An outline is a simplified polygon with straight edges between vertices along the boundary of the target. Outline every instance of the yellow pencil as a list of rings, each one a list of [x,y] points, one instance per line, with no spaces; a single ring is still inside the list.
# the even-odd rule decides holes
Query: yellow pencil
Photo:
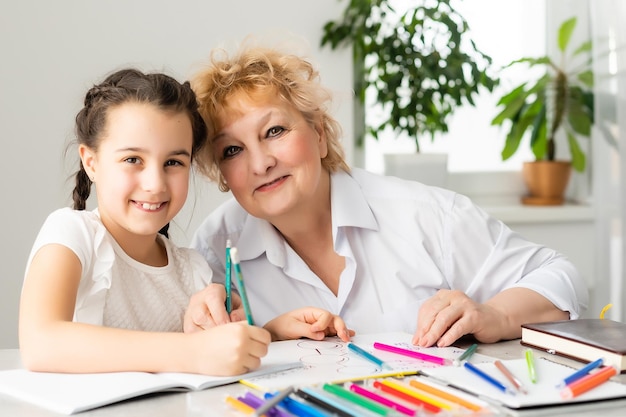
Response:
[[[240,411],[246,414],[251,414],[255,413],[256,410],[245,403],[231,396],[227,396],[225,400],[227,404],[239,411]]]
[[[482,409],[482,407],[457,396],[429,385],[420,381],[414,379],[409,381],[410,385],[421,390],[432,394],[443,399],[460,405],[464,407],[474,411],[478,411]]]
[[[446,410],[451,410],[458,409],[458,404],[451,404],[447,401],[438,399],[425,394],[424,392],[412,389],[403,385],[388,380],[380,381],[382,384],[397,390],[427,403]]]

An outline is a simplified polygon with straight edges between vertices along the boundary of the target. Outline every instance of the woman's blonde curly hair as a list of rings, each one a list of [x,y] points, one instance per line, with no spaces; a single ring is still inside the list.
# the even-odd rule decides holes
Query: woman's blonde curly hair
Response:
[[[225,50],[216,50],[212,53],[209,66],[196,74],[192,81],[192,87],[196,94],[199,104],[199,111],[207,125],[209,139],[196,155],[196,165],[199,171],[210,179],[217,182],[221,191],[230,190],[220,171],[218,156],[213,154],[212,140],[219,132],[230,115],[237,111],[232,105],[231,98],[244,96],[256,99],[278,95],[280,99],[297,109],[314,129],[321,126],[327,140],[328,154],[321,161],[323,167],[331,172],[341,169],[349,171],[340,142],[341,126],[329,113],[326,106],[331,100],[331,94],[319,84],[319,74],[309,62],[298,56],[282,53],[273,49],[254,47],[243,50],[231,58]]]

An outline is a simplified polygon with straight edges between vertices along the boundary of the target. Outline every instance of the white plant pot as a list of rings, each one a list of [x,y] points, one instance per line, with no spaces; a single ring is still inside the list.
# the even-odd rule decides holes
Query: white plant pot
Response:
[[[448,154],[442,154],[403,153],[400,154],[391,153],[384,154],[385,174],[416,181],[426,184],[445,188],[447,186],[448,172],[447,168]]]

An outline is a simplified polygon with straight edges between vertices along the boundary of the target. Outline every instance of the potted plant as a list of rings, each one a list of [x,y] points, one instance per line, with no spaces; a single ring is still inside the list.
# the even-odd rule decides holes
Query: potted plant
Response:
[[[349,0],[341,18],[336,21],[328,21],[323,28],[322,46],[328,45],[333,49],[343,46],[352,46],[355,66],[355,94],[360,108],[366,104],[366,92],[370,94],[383,111],[379,123],[369,124],[362,120],[365,133],[356,138],[357,146],[362,145],[364,134],[369,134],[377,140],[380,133],[389,128],[398,134],[404,134],[413,139],[418,153],[420,149],[419,142],[425,134],[434,139],[436,133],[448,132],[448,122],[455,109],[462,104],[473,104],[473,98],[482,86],[491,92],[497,82],[488,75],[491,58],[478,50],[469,37],[467,21],[450,5],[450,0],[423,1],[404,12],[395,11],[388,0]]]
[[[536,160],[524,163],[522,173],[530,194],[522,198],[522,203],[540,205],[558,205],[564,202],[564,193],[570,177],[571,168],[582,173],[586,167],[586,156],[578,140],[590,137],[594,116],[593,74],[590,55],[575,66],[575,58],[590,53],[592,45],[591,41],[586,41],[570,53],[568,46],[577,21],[575,16],[562,23],[558,31],[557,45],[561,55],[560,61],[556,62],[547,56],[535,58],[527,57],[513,61],[504,68],[526,63],[529,67],[545,67],[545,73],[536,81],[525,82],[503,95],[497,104],[502,107],[500,112],[492,121],[492,125],[508,125],[508,131],[501,159],[506,160],[516,153],[526,131],[530,134],[530,146]],[[569,148],[570,160],[556,160],[556,143],[560,134],[565,134]]]

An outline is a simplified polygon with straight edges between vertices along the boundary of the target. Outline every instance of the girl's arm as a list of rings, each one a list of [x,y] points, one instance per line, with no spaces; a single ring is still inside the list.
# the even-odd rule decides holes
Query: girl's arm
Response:
[[[90,372],[129,371],[164,372],[189,372],[216,375],[234,375],[260,367],[260,358],[266,355],[271,336],[266,330],[241,323],[233,323],[193,334],[137,331],[72,322],[82,266],[74,253],[66,247],[58,244],[50,244],[41,248],[33,258],[24,283],[20,305],[19,331],[20,347],[23,363],[28,369],[38,371],[83,373]]]

